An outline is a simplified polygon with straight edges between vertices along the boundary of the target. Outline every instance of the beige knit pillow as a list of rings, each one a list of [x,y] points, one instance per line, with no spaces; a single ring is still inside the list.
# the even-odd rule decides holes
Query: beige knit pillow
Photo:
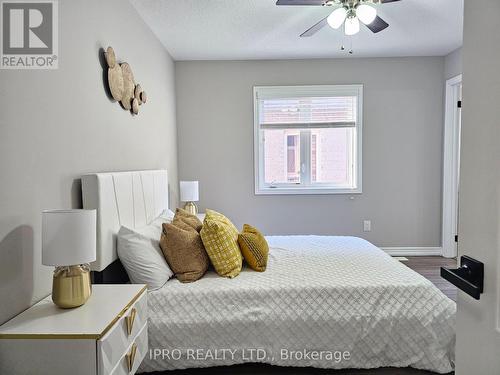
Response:
[[[201,278],[207,271],[209,264],[209,259],[204,247],[199,233],[192,227],[179,219],[174,219],[173,224],[165,223],[162,225],[163,230],[160,241],[160,246],[167,262],[178,280],[182,282],[192,282]]]
[[[180,208],[176,208],[176,213],[173,220],[177,219],[182,221],[188,224],[199,232],[201,231],[202,227],[202,223],[196,215],[191,214],[185,210]]]

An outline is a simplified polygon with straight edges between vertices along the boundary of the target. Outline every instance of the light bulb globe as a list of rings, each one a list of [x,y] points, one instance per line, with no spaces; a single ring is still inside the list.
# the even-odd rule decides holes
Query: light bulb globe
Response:
[[[368,25],[372,23],[375,19],[377,15],[377,12],[375,8],[369,5],[365,4],[360,4],[356,9],[356,15],[359,19],[362,22],[366,25]]]
[[[344,22],[346,19],[347,15],[347,11],[344,7],[340,7],[333,11],[327,19],[328,24],[334,29],[338,29]]]
[[[359,21],[357,17],[351,17],[346,19],[345,24],[345,35],[349,36],[357,34],[360,30],[360,25]]]

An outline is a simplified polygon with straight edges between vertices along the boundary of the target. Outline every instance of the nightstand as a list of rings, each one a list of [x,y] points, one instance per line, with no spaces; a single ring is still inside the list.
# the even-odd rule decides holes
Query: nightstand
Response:
[[[75,375],[125,375],[134,374],[148,351],[147,312],[147,291],[144,285],[122,284],[124,285],[93,285],[92,295],[85,305],[72,309],[61,309],[54,305],[50,296],[41,301],[12,319],[0,327],[0,374]]]

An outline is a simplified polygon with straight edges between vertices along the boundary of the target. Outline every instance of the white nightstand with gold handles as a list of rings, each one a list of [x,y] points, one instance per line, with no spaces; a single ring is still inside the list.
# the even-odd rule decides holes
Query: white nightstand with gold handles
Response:
[[[125,375],[134,374],[148,351],[147,312],[147,293],[145,285],[125,284],[121,285],[93,285],[92,295],[85,305],[74,309],[60,309],[52,303],[50,296],[15,317],[0,327],[0,374],[73,375]]]

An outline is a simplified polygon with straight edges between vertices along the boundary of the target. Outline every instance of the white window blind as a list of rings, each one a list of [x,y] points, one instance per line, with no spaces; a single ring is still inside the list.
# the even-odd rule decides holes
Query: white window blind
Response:
[[[319,128],[342,127],[355,127],[356,123],[357,101],[357,96],[340,96],[336,97],[306,97],[287,99],[268,99],[260,100],[259,120],[261,128],[272,128],[276,129],[293,128]]]

